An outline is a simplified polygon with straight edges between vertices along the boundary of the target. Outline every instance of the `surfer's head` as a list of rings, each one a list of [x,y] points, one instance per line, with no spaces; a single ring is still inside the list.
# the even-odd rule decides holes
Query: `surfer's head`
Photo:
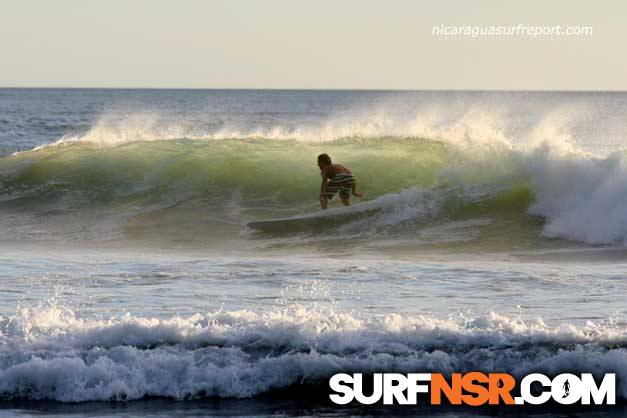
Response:
[[[321,154],[317,157],[318,166],[320,167],[330,165],[332,164],[332,161],[329,155],[325,153]]]

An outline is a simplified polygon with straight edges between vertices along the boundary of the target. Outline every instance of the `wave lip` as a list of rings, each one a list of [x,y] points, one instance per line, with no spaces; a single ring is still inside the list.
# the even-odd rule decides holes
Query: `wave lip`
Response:
[[[362,318],[329,310],[311,310],[297,305],[263,313],[248,311],[218,312],[166,319],[140,318],[129,315],[118,318],[91,320],[77,318],[72,311],[58,308],[24,311],[18,316],[0,319],[0,397],[71,402],[128,400],[155,397],[186,399],[207,397],[244,398],[301,385],[325,386],[329,377],[338,372],[408,372],[501,371],[520,376],[534,371],[550,375],[566,372],[618,373],[618,396],[627,399],[627,389],[623,383],[627,377],[627,333],[624,327],[610,324],[599,324],[548,326],[540,319],[527,321],[491,313],[483,317],[441,319],[425,316],[405,317],[395,314]]]

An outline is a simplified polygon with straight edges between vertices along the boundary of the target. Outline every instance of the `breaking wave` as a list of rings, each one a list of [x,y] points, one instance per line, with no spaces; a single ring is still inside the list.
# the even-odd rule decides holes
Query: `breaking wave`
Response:
[[[550,125],[538,126],[530,141],[512,145],[487,115],[470,113],[452,124],[439,126],[427,117],[402,124],[374,114],[367,120],[335,120],[319,127],[285,127],[262,130],[228,130],[219,124],[214,127],[190,127],[183,124],[161,124],[159,118],[138,114],[122,122],[103,119],[82,136],[64,138],[56,143],[0,158],[0,210],[7,214],[4,231],[19,231],[19,237],[37,235],[31,231],[51,230],[50,236],[69,228],[36,228],[27,223],[45,223],[61,215],[59,223],[82,223],[80,239],[121,237],[139,223],[144,231],[164,222],[164,210],[171,230],[176,230],[178,223],[191,225],[191,218],[242,227],[248,221],[316,212],[319,177],[314,157],[324,151],[353,170],[369,207],[377,209],[373,215],[358,216],[335,233],[391,233],[412,224],[485,218],[498,224],[504,217],[522,222],[527,217],[545,220],[539,233],[545,237],[579,241],[591,244],[625,245],[627,241],[627,173],[623,151],[600,157],[578,150],[567,135]]]
[[[57,307],[24,309],[15,316],[0,318],[0,397],[71,402],[124,400],[158,397],[185,399],[206,397],[237,398],[249,397],[301,385],[327,386],[328,377],[337,372],[407,372],[500,371],[520,376],[534,371],[552,375],[567,372],[616,373],[619,381],[618,396],[627,399],[627,335],[624,328],[610,323],[588,323],[582,326],[566,325],[551,327],[539,319],[525,320],[492,313],[481,317],[454,317],[441,319],[427,316],[405,317],[395,314],[359,318],[350,314],[296,306],[290,306],[263,313],[249,311],[217,312],[161,319],[126,316],[100,319],[80,319],[71,310]]]

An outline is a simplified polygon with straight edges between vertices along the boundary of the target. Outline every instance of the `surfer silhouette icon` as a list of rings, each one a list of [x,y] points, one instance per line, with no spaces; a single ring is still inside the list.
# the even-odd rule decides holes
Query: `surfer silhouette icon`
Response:
[[[564,391],[564,394],[562,398],[565,398],[569,396],[570,392],[570,384],[568,380],[567,379],[564,383],[563,387]]]

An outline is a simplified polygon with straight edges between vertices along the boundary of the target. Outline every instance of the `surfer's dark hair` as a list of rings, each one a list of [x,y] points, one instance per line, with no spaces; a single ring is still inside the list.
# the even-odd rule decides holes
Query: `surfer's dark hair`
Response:
[[[329,155],[325,153],[321,154],[317,158],[319,162],[323,162],[326,164],[332,164],[332,161]]]

